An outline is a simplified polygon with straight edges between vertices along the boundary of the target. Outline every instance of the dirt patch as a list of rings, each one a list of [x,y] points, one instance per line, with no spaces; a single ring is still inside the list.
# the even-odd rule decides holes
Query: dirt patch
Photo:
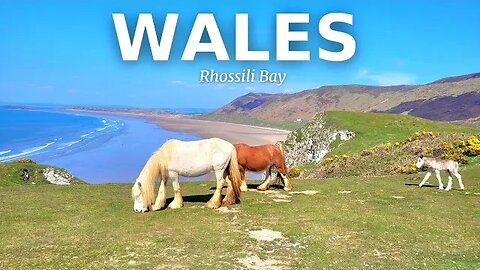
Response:
[[[291,201],[292,200],[284,199],[273,199],[274,203],[275,202],[290,203]]]
[[[281,192],[277,190],[268,190],[262,191],[254,189],[254,190],[251,191],[255,191],[259,193],[266,194],[277,194]]]
[[[249,269],[261,270],[265,269],[272,270],[279,270],[286,269],[285,263],[278,260],[272,259],[267,259],[263,260],[258,257],[259,256],[253,255],[255,256],[251,256],[239,259],[238,262],[245,267]]]
[[[283,239],[282,233],[277,231],[275,231],[268,229],[261,229],[263,230],[249,231],[249,236],[252,238],[254,238],[259,241],[273,241],[279,239]]]
[[[237,209],[225,207],[226,206],[223,206],[216,209],[216,211],[223,213],[238,213],[239,211]]]
[[[276,193],[275,194],[271,194],[267,196],[269,197],[279,199],[287,199],[293,197],[291,196],[286,194]]]
[[[318,193],[318,191],[312,190],[307,190],[303,191],[293,191],[288,193],[293,194],[299,194],[310,195],[314,195]]]

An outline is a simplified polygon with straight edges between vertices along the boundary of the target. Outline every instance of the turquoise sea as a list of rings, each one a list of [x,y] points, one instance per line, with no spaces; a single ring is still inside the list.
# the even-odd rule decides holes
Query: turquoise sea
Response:
[[[62,167],[78,177],[91,183],[120,182],[133,182],[142,168],[149,156],[168,139],[192,140],[199,139],[197,135],[167,131],[141,118],[123,117],[104,115],[68,113],[54,109],[13,109],[6,107],[0,107],[0,161],[10,161],[22,158],[29,158],[41,163]],[[183,113],[198,113],[193,110],[178,110]]]

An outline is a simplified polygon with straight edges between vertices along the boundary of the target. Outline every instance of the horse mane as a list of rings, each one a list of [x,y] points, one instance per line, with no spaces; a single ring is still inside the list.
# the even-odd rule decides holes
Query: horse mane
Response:
[[[284,150],[283,143],[282,141],[278,141],[275,145],[280,151],[282,156],[282,162],[285,169],[286,174],[288,174],[288,169],[286,165],[285,151]]]
[[[285,153],[282,141],[277,141],[279,142],[275,143],[275,147],[276,145],[280,150],[283,156],[285,156]]]
[[[152,205],[154,203],[155,193],[155,182],[159,176],[163,179],[168,176],[168,162],[170,155],[171,151],[175,144],[173,140],[167,140],[159,149],[154,152],[148,160],[141,172],[137,180],[141,185],[141,190],[143,201],[145,207]]]

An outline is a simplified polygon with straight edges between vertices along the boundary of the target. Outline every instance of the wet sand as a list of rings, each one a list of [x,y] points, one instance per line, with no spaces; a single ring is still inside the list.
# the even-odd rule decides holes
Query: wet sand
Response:
[[[193,119],[183,115],[177,115],[158,112],[144,111],[105,110],[81,109],[67,109],[71,111],[128,116],[145,118],[150,122],[154,123],[163,128],[170,131],[182,132],[195,134],[203,138],[210,138],[215,137],[223,139],[233,143],[244,143],[254,145],[274,143],[281,140],[285,140],[289,132],[285,130],[263,127],[232,123]]]

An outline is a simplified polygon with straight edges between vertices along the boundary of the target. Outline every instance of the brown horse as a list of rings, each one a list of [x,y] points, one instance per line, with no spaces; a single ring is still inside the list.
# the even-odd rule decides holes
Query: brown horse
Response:
[[[258,190],[266,191],[276,178],[269,174],[271,166],[275,166],[285,185],[283,190],[289,191],[293,189],[291,183],[287,177],[287,169],[285,163],[285,158],[283,148],[271,144],[255,146],[251,146],[246,144],[234,144],[237,153],[239,169],[242,181],[241,186],[242,192],[247,190],[245,175],[246,170],[258,172],[267,170],[267,176],[262,184],[257,187]]]

